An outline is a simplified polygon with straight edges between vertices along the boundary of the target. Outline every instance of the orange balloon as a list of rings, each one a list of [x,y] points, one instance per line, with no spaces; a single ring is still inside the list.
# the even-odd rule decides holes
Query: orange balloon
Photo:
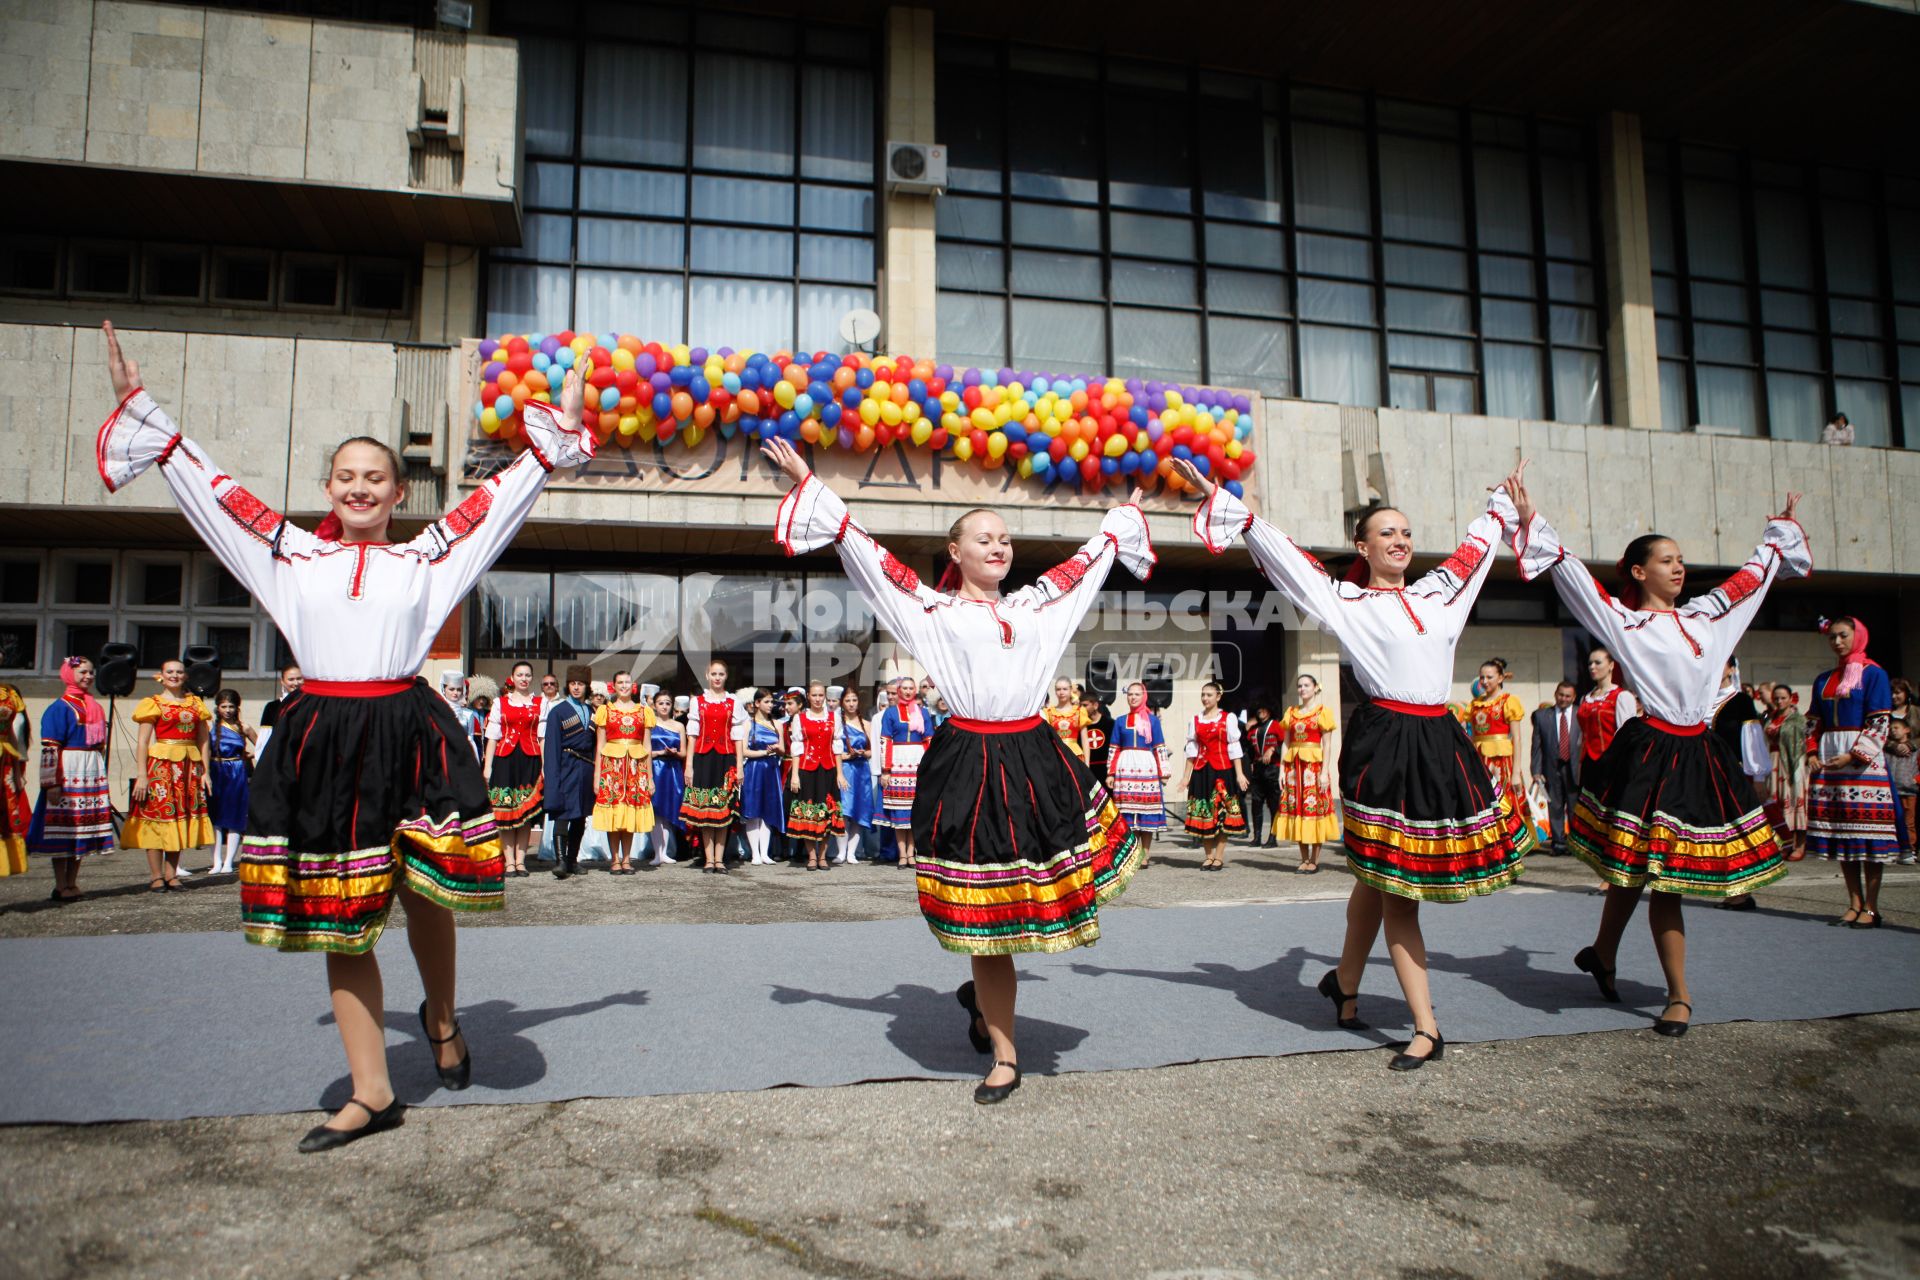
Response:
[[[819,443],[821,436],[820,424],[815,420],[809,419],[801,424],[800,431],[803,440],[809,443]]]
[[[1160,459],[1156,468],[1156,474],[1162,477],[1174,476],[1173,460],[1169,457]]]
[[[902,381],[892,384],[891,398],[893,403],[903,405],[907,402],[909,395],[909,387],[907,382]]]
[[[753,389],[743,389],[737,394],[736,403],[742,412],[751,415],[757,416],[762,412],[758,392]]]
[[[693,402],[690,394],[685,391],[677,391],[671,396],[672,416],[677,421],[684,421],[691,417],[693,410]]]
[[[856,433],[854,446],[857,451],[863,452],[869,450],[873,445],[875,437],[874,429],[862,424]]]
[[[630,334],[623,334],[618,338],[617,346],[634,354],[639,354],[643,349],[643,345],[640,339]]]
[[[615,411],[602,411],[598,417],[600,430],[603,434],[617,431],[620,414]]]
[[[797,362],[788,366],[785,372],[785,380],[795,386],[796,390],[804,390],[808,384],[808,367]]]
[[[833,375],[831,382],[832,387],[837,391],[843,392],[856,381],[857,371],[853,368],[842,365]]]
[[[519,376],[509,369],[501,371],[496,380],[496,383],[501,393],[511,393],[519,384]]]
[[[1085,413],[1088,403],[1087,393],[1083,390],[1076,390],[1071,394],[1070,403],[1073,410],[1076,414]]]
[[[712,405],[703,403],[694,408],[693,419],[696,427],[703,428],[710,427],[715,420],[716,412]]]

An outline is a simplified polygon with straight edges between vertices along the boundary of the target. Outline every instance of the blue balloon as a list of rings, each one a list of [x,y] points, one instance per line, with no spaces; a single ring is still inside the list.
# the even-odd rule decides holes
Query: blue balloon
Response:
[[[704,376],[696,374],[689,381],[687,389],[696,404],[705,403],[710,397],[712,388]]]
[[[792,435],[797,434],[800,420],[798,415],[793,410],[786,410],[779,415],[778,422],[779,428],[783,434]]]
[[[910,399],[917,401],[927,400],[928,394],[925,381],[919,378],[912,378],[908,385],[908,392]]]
[[[1120,472],[1127,474],[1137,473],[1143,455],[1130,451],[1120,456],[1118,460]]]
[[[1023,425],[1016,422],[1010,421],[1003,427],[1003,432],[1007,439],[1009,444],[1022,443],[1027,440],[1028,434]]]
[[[798,417],[803,419],[811,416],[815,406],[813,398],[803,391],[795,397],[793,411]]]
[[[944,412],[943,407],[937,398],[929,397],[922,402],[922,415],[928,419],[931,423],[937,425],[940,421]]]
[[[861,368],[856,373],[855,386],[863,391],[871,386],[874,381],[874,375],[871,368]]]
[[[574,352],[570,347],[562,346],[554,353],[554,361],[564,369],[569,369],[574,366],[576,357]]]
[[[688,365],[679,365],[672,369],[669,375],[672,385],[684,388],[689,385],[694,375],[694,369]]]
[[[544,372],[552,365],[552,361],[548,355],[543,352],[535,352],[531,358],[532,369]]]
[[[1193,451],[1189,447],[1185,445],[1176,444],[1171,451],[1171,456],[1177,459],[1189,460],[1194,457]]]
[[[614,386],[609,386],[602,389],[599,394],[599,401],[602,411],[609,411],[617,408],[621,397],[618,388]]]
[[[516,407],[511,395],[503,395],[498,396],[494,406],[496,414],[502,421],[511,417]]]
[[[1118,474],[1120,469],[1119,459],[1111,457],[1103,457],[1100,465],[1102,473],[1109,476]]]
[[[823,425],[829,428],[836,428],[842,419],[844,411],[838,403],[830,400],[821,406],[820,415]]]
[[[810,363],[808,374],[810,382],[823,383],[830,381],[837,366],[834,362],[823,360]],[[816,401],[822,397],[816,396]]]
[[[1036,396],[1042,396],[1046,394],[1052,385],[1047,377],[1042,375],[1034,378],[1030,388]]]
[[[816,378],[810,382],[806,389],[806,393],[816,404],[823,403],[832,398],[832,389],[827,382]]]
[[[857,387],[849,387],[842,393],[841,402],[847,409],[857,409],[863,398],[861,390]]]
[[[484,401],[476,400],[473,406],[473,415],[476,420],[480,419],[484,414],[486,406]]]
[[[1240,481],[1234,480],[1226,481],[1225,487],[1234,497],[1239,498],[1244,496],[1244,487]]]
[[[1149,414],[1144,406],[1136,404],[1129,409],[1129,418],[1137,427],[1147,427],[1149,420]]]
[[[722,387],[731,394],[736,394],[740,391],[743,384],[740,374],[728,372],[722,376]]]
[[[670,417],[672,410],[671,395],[663,391],[655,393],[652,403],[652,408],[656,417],[664,420]]]
[[[739,386],[744,389],[758,389],[761,384],[761,376],[757,366],[750,364],[738,375]]]
[[[1191,459],[1194,466],[1203,476],[1209,474],[1211,470],[1211,460],[1204,455],[1196,455]]]

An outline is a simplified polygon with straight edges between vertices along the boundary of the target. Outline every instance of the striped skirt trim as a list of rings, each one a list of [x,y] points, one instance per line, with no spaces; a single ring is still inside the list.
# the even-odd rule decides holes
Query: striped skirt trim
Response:
[[[57,857],[81,857],[114,851],[116,843],[103,753],[94,749],[63,749],[59,760],[63,786],[56,801],[50,802],[48,792],[40,792],[25,843],[29,853]]]
[[[1648,820],[1632,813],[1606,810],[1584,790],[1577,799],[1568,827],[1568,848],[1611,886],[1719,898],[1749,893],[1784,876],[1788,868],[1764,813],[1758,807],[1733,822],[1694,826],[1657,809]]]
[[[1888,864],[1897,861],[1901,851],[1898,835],[1897,797],[1885,772],[1877,777],[1869,773],[1847,775],[1828,771],[1816,776],[1807,789],[1806,832],[1805,848],[1808,856],[1864,864]]]
[[[1495,792],[1496,804],[1464,819],[1422,822],[1387,809],[1373,809],[1348,798],[1344,803],[1343,831],[1347,865],[1356,879],[1378,890],[1421,901],[1458,902],[1495,892],[1512,884],[1524,871],[1522,860],[1538,841],[1530,825],[1523,821],[1505,794]]]

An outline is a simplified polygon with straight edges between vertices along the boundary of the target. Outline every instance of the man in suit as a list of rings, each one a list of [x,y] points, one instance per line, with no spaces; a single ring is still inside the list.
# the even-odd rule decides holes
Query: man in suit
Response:
[[[1576,689],[1572,682],[1562,681],[1555,689],[1553,705],[1536,710],[1532,715],[1532,774],[1544,780],[1548,799],[1551,856],[1566,856],[1568,852],[1566,835],[1568,814],[1577,790],[1582,752],[1579,724],[1575,711]]]

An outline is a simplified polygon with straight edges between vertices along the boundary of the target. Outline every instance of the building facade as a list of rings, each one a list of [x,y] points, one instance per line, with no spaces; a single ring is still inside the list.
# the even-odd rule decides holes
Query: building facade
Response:
[[[97,324],[111,316],[158,397],[225,467],[290,515],[318,518],[326,454],[350,434],[389,439],[407,458],[410,519],[450,506],[501,454],[474,416],[482,338],[572,331],[715,349],[844,353],[843,316],[878,311],[880,349],[950,366],[1222,388],[1248,398],[1258,463],[1244,478],[1250,502],[1317,554],[1342,554],[1350,513],[1379,500],[1407,511],[1424,551],[1444,555],[1519,453],[1568,547],[1597,566],[1652,529],[1678,538],[1703,578],[1742,560],[1787,489],[1801,489],[1819,576],[1779,592],[1740,653],[1748,678],[1806,682],[1820,667],[1819,615],[1860,613],[1890,668],[1920,670],[1920,556],[1899,518],[1920,462],[1920,172],[1899,87],[1920,46],[1920,16],[1901,3],[1711,4],[1624,20],[1607,5],[1490,5],[1473,39],[1431,14],[1387,20],[1303,3],[1210,5],[1189,31],[1132,21],[1042,41],[1013,6],[772,5],[756,13],[699,6],[492,0],[455,28],[431,4],[389,0],[230,6],[64,0],[9,8],[0,71],[0,165],[26,199],[0,239],[0,439],[17,461],[0,478],[0,677],[44,700],[64,654],[129,640],[146,667],[206,642],[253,704],[287,654],[270,621],[193,540],[155,481],[107,496],[93,471],[92,436],[110,407]],[[743,663],[740,683],[790,683],[809,673],[864,684],[902,664],[827,558],[785,561],[768,536],[781,486],[738,435],[610,445],[585,474],[557,479],[517,543],[439,637],[434,662],[497,675],[522,656],[545,670],[576,660],[685,688],[708,653]],[[1149,585],[1119,581],[1065,668],[1076,677],[1158,670],[1181,718],[1211,676],[1240,704],[1285,699],[1298,669],[1338,682],[1338,650],[1273,600],[1243,554],[1213,560],[1193,544],[1180,496],[1148,501],[1163,564]],[[1068,552],[1112,499],[901,445],[818,457],[868,527],[924,570],[960,512],[986,502],[1006,510],[1025,572]],[[1462,694],[1481,658],[1503,656],[1530,706],[1582,669],[1582,640],[1551,596],[1500,569],[1459,655]],[[936,196],[892,179],[888,143],[943,147],[948,177]],[[1819,443],[1836,410],[1855,426],[1851,448]]]

